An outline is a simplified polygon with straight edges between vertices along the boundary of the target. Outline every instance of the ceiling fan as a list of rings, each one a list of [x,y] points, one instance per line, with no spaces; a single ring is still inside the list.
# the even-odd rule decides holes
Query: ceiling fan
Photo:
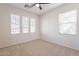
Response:
[[[51,4],[49,3],[34,3],[31,5],[25,4],[24,7],[27,8],[25,7],[31,8],[35,6],[39,8],[41,11],[43,9],[41,5],[44,4]]]

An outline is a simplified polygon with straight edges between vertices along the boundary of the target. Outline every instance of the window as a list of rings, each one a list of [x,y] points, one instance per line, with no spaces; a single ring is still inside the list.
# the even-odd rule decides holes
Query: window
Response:
[[[36,30],[36,19],[23,16],[22,15],[22,19],[20,21],[20,16],[13,14],[11,14],[11,34],[16,34],[20,33],[21,29],[23,34],[24,33],[35,32]]]
[[[13,14],[11,14],[11,34],[15,34],[20,33],[20,16]]]
[[[23,16],[22,19],[22,32],[24,33],[28,33],[29,31],[29,19],[28,18]]]
[[[36,20],[32,18],[30,18],[30,32],[35,32],[36,30]]]
[[[76,25],[77,27],[76,23],[77,25],[77,11],[75,10],[71,11],[68,12],[64,13],[63,13],[59,15],[59,32],[63,34],[76,34],[77,32]]]

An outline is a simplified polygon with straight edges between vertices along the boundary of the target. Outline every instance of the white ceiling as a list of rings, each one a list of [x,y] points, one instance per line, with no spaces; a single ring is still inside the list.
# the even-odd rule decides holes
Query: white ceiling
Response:
[[[42,4],[42,8],[44,9],[41,10],[37,7],[35,6],[31,8],[24,8],[25,3],[9,3],[8,5],[12,6],[23,9],[29,12],[34,13],[40,15],[41,15],[57,7],[61,5],[63,4],[61,3],[54,3],[46,4]],[[30,6],[32,3],[29,3]]]

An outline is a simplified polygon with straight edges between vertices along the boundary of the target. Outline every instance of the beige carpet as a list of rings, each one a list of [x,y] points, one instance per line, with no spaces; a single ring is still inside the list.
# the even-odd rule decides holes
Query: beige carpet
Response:
[[[35,40],[33,41],[32,41],[25,43],[13,46],[5,48],[0,49],[0,55],[5,56],[5,55],[8,56],[72,56],[79,55],[79,51],[74,50],[69,48],[63,47],[56,44],[54,44],[41,40]]]

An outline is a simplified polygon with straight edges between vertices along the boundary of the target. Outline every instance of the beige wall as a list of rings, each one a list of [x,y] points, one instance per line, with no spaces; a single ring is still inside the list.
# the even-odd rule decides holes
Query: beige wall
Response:
[[[79,51],[79,27],[77,30],[77,35],[65,35],[59,34],[58,29],[58,15],[61,13],[66,12],[71,10],[76,9],[78,10],[78,15],[79,15],[79,4],[65,4],[56,8],[53,10],[52,10],[46,14],[41,17],[37,16],[36,14],[32,14],[21,9],[15,8],[17,7],[13,7],[6,5],[0,4],[0,48],[9,46],[25,42],[37,39],[40,39],[40,28],[41,30],[41,39],[46,40],[50,42],[56,43],[64,46],[69,47],[76,49],[78,49]],[[14,35],[10,34],[10,14],[12,13],[22,16],[26,16],[33,17],[37,19],[37,28],[36,33],[32,33],[24,34],[22,33]],[[79,22],[77,26],[78,27],[79,26]],[[78,20],[79,20],[79,16],[78,16]]]
[[[39,17],[37,15],[33,14],[30,13],[23,10],[19,9],[15,7],[11,7],[7,5],[1,4],[0,5],[0,48],[9,46],[21,43],[33,40],[38,39],[39,39]],[[10,19],[11,21],[10,17],[11,13],[16,14],[22,16],[27,16],[35,18],[37,21],[36,33],[32,33],[24,34],[22,33],[14,35],[10,34]]]
[[[50,42],[56,43],[64,46],[69,47],[76,49],[78,49],[79,51],[79,4],[76,4],[72,3],[70,4],[65,4],[56,8],[52,10],[46,14],[42,16],[41,21],[41,31],[42,35],[41,33],[41,39],[46,40]],[[58,15],[61,13],[73,10],[76,9],[77,9],[78,17],[77,18],[78,22],[77,27],[77,35],[67,35],[59,34],[59,31],[58,33],[59,30],[58,31],[59,28],[58,19]]]

